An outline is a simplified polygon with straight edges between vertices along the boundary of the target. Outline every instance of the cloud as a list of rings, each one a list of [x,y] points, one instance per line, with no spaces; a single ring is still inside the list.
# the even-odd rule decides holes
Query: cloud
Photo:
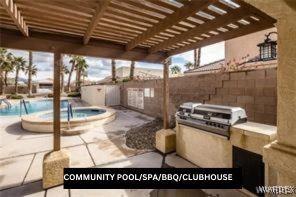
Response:
[[[218,43],[202,48],[201,53],[201,65],[208,64],[208,63],[223,59],[225,58],[225,42],[222,42]]]
[[[180,63],[183,62],[181,63],[186,62],[193,62],[194,58],[193,60],[193,51],[189,51],[187,52],[173,56],[172,59],[172,61],[177,63],[180,62]]]
[[[163,65],[161,64],[157,64],[142,62],[136,62],[135,66],[137,67],[144,68],[150,68],[159,69],[163,69]]]
[[[200,62],[201,60],[201,65],[207,64],[215,61],[220,60],[225,58],[225,42],[221,42],[215,44],[204,47],[202,47],[201,52],[201,57]],[[177,65],[181,67],[182,71],[184,71],[187,69],[183,66],[188,62],[194,62],[194,53],[193,51],[189,51],[184,53],[173,56],[172,57],[172,65]]]
[[[86,61],[89,66],[88,71],[88,78],[91,80],[99,80],[111,75],[111,59],[90,57],[85,57]],[[37,76],[32,78],[35,80],[40,80],[48,78],[53,78],[53,53],[37,52],[33,52],[33,64],[37,65],[38,71]],[[221,42],[209,46],[203,47],[201,53],[201,65],[216,61],[225,58],[225,43]],[[194,62],[193,51],[189,51],[184,53],[172,56],[172,65],[179,65],[183,72],[185,69],[184,64],[188,62]],[[148,68],[162,69],[164,65],[160,64],[156,64],[140,62],[136,62],[135,67]],[[20,56],[24,57],[27,62],[28,60],[28,51],[10,49],[9,52],[13,53],[16,56]],[[126,66],[130,66],[131,62],[122,60],[116,60],[116,67]],[[69,62],[70,58],[67,54],[63,58],[63,62],[69,69],[71,66]],[[25,74],[21,71],[20,76],[26,78]],[[75,78],[75,71],[72,76],[72,80],[76,79]],[[10,73],[9,76],[14,77],[15,73]],[[67,80],[67,74],[64,79]]]
[[[102,79],[110,75],[111,75],[111,60],[109,59],[101,58],[89,57],[85,57],[86,61],[86,62],[88,65],[89,66],[87,70],[88,77],[87,78],[94,81]],[[64,56],[63,60],[64,66],[65,64],[68,68],[69,69],[71,68],[71,64],[69,62],[71,58],[68,56]],[[72,79],[73,81],[75,78],[77,73],[73,72]],[[66,75],[66,80],[68,77],[68,75]]]
[[[32,56],[33,64],[37,66],[38,71],[37,76],[32,76],[33,80],[36,80],[49,78],[53,78],[53,54],[51,53],[37,52],[33,52]],[[27,62],[28,64],[29,59],[29,55],[28,51],[19,50],[9,49],[8,51],[10,52],[15,56],[23,57]],[[27,77],[24,72],[20,72],[19,76],[22,78],[27,78]],[[14,73],[9,73],[9,77],[15,77],[15,73],[13,72]]]

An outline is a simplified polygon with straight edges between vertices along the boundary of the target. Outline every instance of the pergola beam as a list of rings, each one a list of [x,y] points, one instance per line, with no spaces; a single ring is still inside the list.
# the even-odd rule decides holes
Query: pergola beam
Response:
[[[248,12],[244,9],[237,9],[232,12],[223,16],[221,16],[216,19],[209,21],[197,26],[194,28],[184,33],[167,40],[161,43],[150,48],[150,52],[153,53],[159,51],[183,41],[186,41],[202,34],[207,33],[212,30],[216,31],[217,28],[225,26],[234,21],[240,20],[241,19],[245,17]],[[222,32],[219,33],[223,34]]]
[[[184,45],[186,46],[168,52],[168,55],[174,55],[188,51],[205,46],[217,43],[223,41],[253,33],[259,31],[264,30],[270,28],[274,26],[273,24],[264,24],[256,22],[253,22],[255,23],[249,25],[243,26],[240,27],[224,33],[196,42],[189,45]]]
[[[95,29],[98,23],[104,14],[106,10],[107,9],[110,2],[109,0],[104,0],[106,1],[100,1],[99,5],[98,5],[95,13],[92,19],[84,36],[84,44],[87,44],[89,41],[93,32]]]
[[[272,23],[276,23],[276,19],[273,18],[269,16],[269,15],[257,8],[248,3],[245,2],[245,0],[236,0],[237,2],[238,3],[239,3],[241,7],[245,7],[243,8],[251,11],[255,13],[261,17],[266,22]]]
[[[0,3],[14,22],[15,24],[22,33],[24,36],[28,37],[29,35],[28,27],[25,22],[24,19],[13,0],[0,0]]]
[[[54,48],[64,54],[71,54],[85,56],[89,56],[105,58],[126,60],[130,60],[154,63],[160,63],[167,58],[167,54],[163,52],[153,54],[149,54],[148,50],[143,48],[136,48],[130,51],[126,51],[124,45],[123,45],[101,40],[91,40],[88,45],[82,45],[80,37],[74,37],[70,36],[53,34],[37,32],[33,31],[30,32],[30,37],[26,38],[22,36],[20,36],[18,32],[14,30],[9,30],[0,28],[1,36],[0,43],[0,47],[16,49],[23,50],[27,50],[49,52]]]
[[[193,0],[195,1],[190,1],[186,2],[186,4],[175,12],[170,15],[169,15],[164,19],[150,28],[142,34],[138,36],[133,40],[128,43],[126,49],[129,50],[133,49],[135,47],[139,44],[145,41],[163,31],[164,31],[169,28],[183,20],[193,15],[199,11],[202,10],[217,0],[198,0],[200,1]]]

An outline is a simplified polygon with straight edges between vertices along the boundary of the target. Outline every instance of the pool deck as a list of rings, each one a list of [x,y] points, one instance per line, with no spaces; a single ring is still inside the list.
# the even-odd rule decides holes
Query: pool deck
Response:
[[[22,129],[19,117],[1,117],[0,132],[0,196],[52,196],[56,197],[65,196],[162,196],[160,194],[167,195],[173,193],[177,196],[181,196],[177,190],[161,190],[157,191],[147,190],[126,190],[122,189],[118,190],[72,190],[64,189],[60,186],[45,190],[41,188],[42,170],[42,162],[44,154],[51,150],[53,145],[53,134],[40,134],[28,132]],[[187,161],[179,157],[174,153],[166,156],[162,155],[154,150],[136,150],[128,148],[125,144],[125,133],[131,128],[139,126],[153,120],[153,118],[125,108],[117,108],[117,117],[114,121],[76,136],[61,136],[61,146],[70,153],[71,162],[70,167],[146,167],[150,168],[171,167],[197,167]],[[206,196],[209,194],[224,196],[246,196],[237,190],[188,190],[188,196]]]

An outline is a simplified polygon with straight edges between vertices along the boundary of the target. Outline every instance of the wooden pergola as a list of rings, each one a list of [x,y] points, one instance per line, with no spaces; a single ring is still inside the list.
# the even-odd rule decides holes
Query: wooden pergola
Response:
[[[0,0],[0,47],[37,51],[54,52],[54,150],[60,150],[60,72],[61,54],[70,54],[137,61],[141,61],[164,64],[164,79],[163,110],[164,128],[168,128],[168,100],[169,96],[168,83],[168,72],[169,62],[167,58],[173,55],[201,47],[266,29],[274,26],[275,20],[258,9],[246,3],[242,0],[66,0]]]

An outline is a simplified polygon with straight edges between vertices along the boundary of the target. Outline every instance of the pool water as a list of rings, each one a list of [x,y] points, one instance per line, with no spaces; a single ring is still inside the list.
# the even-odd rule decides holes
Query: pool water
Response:
[[[106,110],[102,109],[77,109],[73,108],[73,119],[82,118],[93,116],[106,112]],[[51,112],[49,113],[43,114],[39,116],[41,118],[45,120],[52,120],[53,118],[53,113]],[[61,119],[67,120],[67,111],[61,111]],[[71,118],[72,120],[72,117]]]
[[[46,100],[33,101],[27,102],[26,100],[27,111],[28,109],[28,114],[45,111],[54,109],[53,108],[53,100],[48,100],[44,99]],[[0,110],[0,116],[7,116],[20,115],[20,104],[18,103],[19,104],[12,105],[11,108],[6,107],[1,109]],[[62,100],[61,103],[61,108],[67,108],[68,102],[67,100]],[[22,114],[25,115],[26,113],[23,104],[22,105]]]

